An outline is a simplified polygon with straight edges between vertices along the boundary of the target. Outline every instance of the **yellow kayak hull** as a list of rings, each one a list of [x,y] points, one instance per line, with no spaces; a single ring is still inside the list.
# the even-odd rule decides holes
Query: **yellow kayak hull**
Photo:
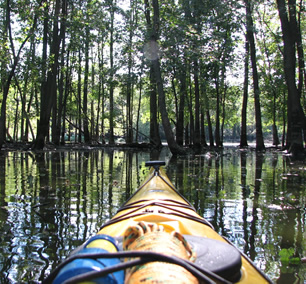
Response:
[[[203,237],[228,243],[227,241],[214,230],[211,224],[198,214],[189,202],[175,190],[173,185],[163,170],[156,170],[152,168],[147,178],[135,193],[123,206],[113,218],[102,227],[98,234],[104,234],[116,237],[123,236],[126,230],[136,222],[143,221],[163,225],[166,231],[170,232],[174,230],[184,235]],[[272,283],[264,274],[260,272],[248,258],[242,255],[241,277],[238,283],[254,283],[258,284],[263,283]]]

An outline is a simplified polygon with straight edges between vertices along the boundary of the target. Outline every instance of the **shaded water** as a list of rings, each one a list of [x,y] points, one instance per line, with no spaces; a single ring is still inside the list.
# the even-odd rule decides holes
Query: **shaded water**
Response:
[[[149,152],[111,151],[86,151],[49,152],[37,154],[25,152],[10,152],[0,155],[0,283],[39,283],[75,248],[96,232],[103,223],[114,215],[122,203],[134,192],[149,171],[143,164],[151,158]],[[173,158],[167,151],[163,151],[158,158],[167,161],[166,171],[169,177],[179,191],[193,204],[200,214],[210,221],[218,232],[226,237],[250,257],[275,283],[304,283],[305,275],[305,264],[301,264],[300,259],[306,255],[303,249],[305,233],[304,229],[305,215],[305,164],[292,162],[280,153],[269,153],[257,155],[252,151],[242,152],[234,148],[228,148],[221,152],[195,156]]]

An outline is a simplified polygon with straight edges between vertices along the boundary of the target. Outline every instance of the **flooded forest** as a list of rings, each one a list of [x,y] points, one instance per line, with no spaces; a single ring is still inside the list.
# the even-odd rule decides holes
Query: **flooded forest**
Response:
[[[0,237],[0,283],[40,283],[58,264],[109,220],[138,187],[148,172],[144,162],[157,159],[166,161],[165,171],[179,192],[191,202],[201,216],[211,222],[217,232],[230,240],[276,283],[304,283],[306,277],[305,258],[305,156],[306,134],[305,105],[306,91],[305,46],[306,15],[304,2],[293,0],[258,1],[246,0],[176,0],[38,0],[0,0]]]
[[[41,150],[50,144],[57,146],[72,142],[93,145],[105,145],[126,144],[130,146],[159,148],[165,142],[173,154],[186,154],[186,147],[196,154],[206,147],[222,148],[225,142],[239,142],[240,147],[247,147],[249,141],[254,141],[256,150],[263,151],[267,140],[296,156],[303,156],[305,145],[305,82],[304,45],[306,20],[302,1],[211,1],[186,0],[180,1],[143,1],[131,0],[91,1],[68,0],[40,1],[0,1],[2,12],[0,16],[1,41],[0,46],[1,57],[0,72],[1,97],[0,130],[0,148],[16,145],[25,149]]]
[[[104,223],[111,218],[145,178],[148,172],[145,162],[156,158],[166,161],[165,171],[179,192],[190,201],[200,215],[207,219],[214,227],[217,232],[231,241],[276,283],[304,283],[306,270],[302,260],[305,255],[305,165],[300,161],[293,162],[288,156],[269,150],[265,154],[231,147],[218,152],[208,152],[202,155],[175,157],[166,147],[157,156],[152,156],[152,151],[92,150],[51,151],[38,153],[26,152],[10,152],[0,156],[0,236],[0,283],[40,283],[62,261],[76,248],[91,236],[95,234]]]

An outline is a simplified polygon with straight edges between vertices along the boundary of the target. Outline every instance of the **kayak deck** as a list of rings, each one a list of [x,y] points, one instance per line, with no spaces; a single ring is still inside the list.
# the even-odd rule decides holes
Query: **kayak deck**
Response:
[[[157,264],[164,273],[169,274],[171,270],[164,269],[162,264],[179,263],[188,270],[191,277],[200,279],[206,283],[254,283],[258,284],[265,283],[272,283],[250,260],[224,238],[217,233],[209,222],[199,215],[189,201],[179,194],[163,170],[159,168],[165,162],[153,161],[146,164],[152,167],[148,176],[139,188],[124,205],[120,208],[115,216],[103,225],[92,243],[105,243],[104,237],[112,239],[113,247],[106,250],[109,254],[97,254],[104,259],[115,258],[117,262],[114,268],[125,267],[134,263],[134,268],[147,263],[152,266],[151,273]],[[188,262],[164,254],[160,247],[156,250],[126,251],[128,247],[127,242],[134,233],[127,238],[127,232],[135,230],[136,234],[143,229],[149,231],[158,228],[155,232],[160,236],[177,236],[195,252],[196,257],[194,263]],[[77,283],[74,279],[87,279],[86,277],[76,275],[70,267],[68,283]],[[89,279],[93,279],[92,276],[103,274],[112,268],[105,267],[95,273],[90,267],[85,275],[92,273]],[[85,247],[85,255],[92,242],[88,241],[81,249]],[[122,283],[124,276],[118,276],[119,282],[100,282],[103,283]],[[65,266],[65,262],[53,274],[61,274],[60,269]],[[130,264],[121,259],[131,256]],[[129,282],[126,277],[124,283],[133,283],[134,279]],[[76,259],[85,257],[76,255]],[[48,280],[55,278],[52,274]],[[125,271],[128,276],[130,270]],[[91,256],[95,259],[99,256]],[[68,259],[67,263],[73,261]],[[50,280],[44,283],[51,283]],[[139,259],[135,259],[138,255]],[[80,270],[79,266],[76,270]]]
[[[162,169],[152,168],[147,178],[140,187],[109,222],[103,225],[98,234],[106,234],[117,237],[123,235],[127,228],[136,222],[142,221],[159,224],[163,226],[166,232],[177,231],[184,235],[201,237],[228,243],[225,239],[216,232],[211,224],[197,213],[192,205],[181,195],[176,191],[174,186]],[[269,279],[258,270],[246,256],[242,256],[241,278],[238,283],[272,283]]]

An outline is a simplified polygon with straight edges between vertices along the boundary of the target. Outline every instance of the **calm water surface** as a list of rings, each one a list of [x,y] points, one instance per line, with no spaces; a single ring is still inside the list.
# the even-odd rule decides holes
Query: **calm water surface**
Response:
[[[120,206],[137,188],[148,172],[144,165],[148,159],[161,159],[167,161],[166,172],[178,190],[191,201],[200,214],[210,221],[218,232],[230,240],[253,260],[276,283],[304,283],[306,267],[300,260],[305,255],[305,232],[304,228],[305,216],[305,164],[292,161],[281,153],[268,153],[257,155],[253,151],[243,152],[233,148],[229,148],[217,153],[207,153],[202,155],[174,158],[166,150],[154,157],[148,152],[114,151],[95,150],[36,153],[28,152],[9,152],[0,154],[0,283],[39,283],[75,248],[96,232],[103,223],[114,215]]]

